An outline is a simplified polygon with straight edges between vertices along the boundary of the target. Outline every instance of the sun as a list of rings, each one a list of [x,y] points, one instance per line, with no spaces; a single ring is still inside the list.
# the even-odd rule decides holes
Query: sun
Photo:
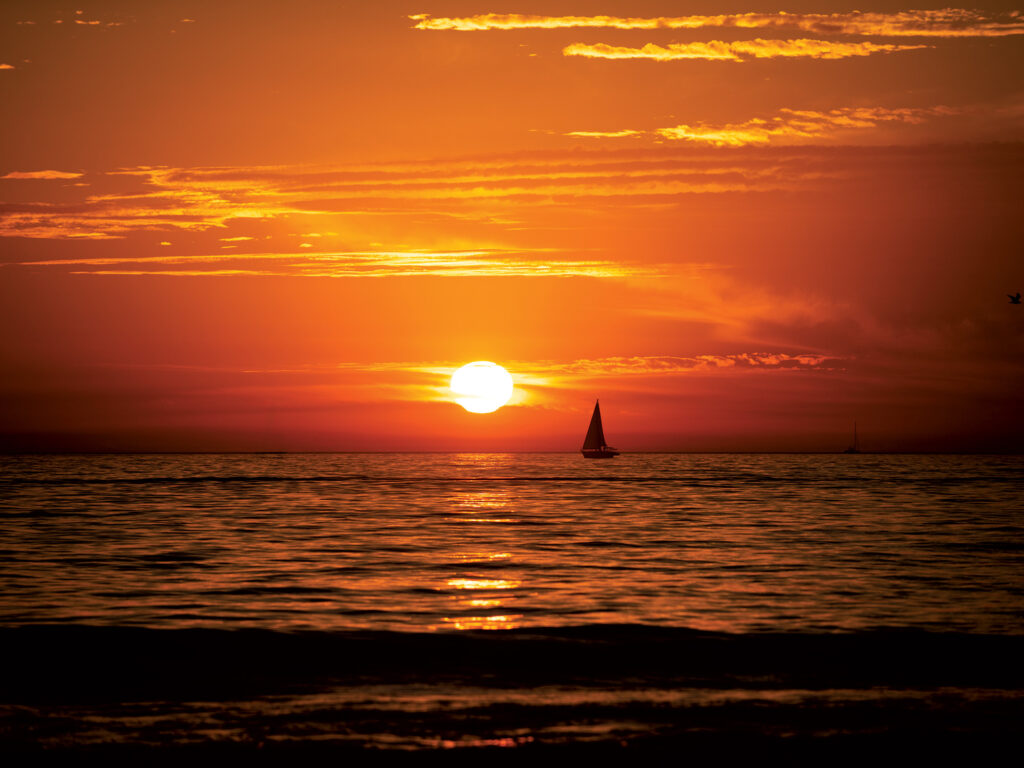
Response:
[[[456,402],[466,410],[475,413],[491,413],[507,403],[513,393],[513,379],[506,369],[492,362],[484,361],[477,361],[466,364],[454,372],[451,378],[450,387]]]

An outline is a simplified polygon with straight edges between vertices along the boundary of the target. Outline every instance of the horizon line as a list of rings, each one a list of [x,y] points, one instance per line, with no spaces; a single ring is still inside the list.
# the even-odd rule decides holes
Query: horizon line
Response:
[[[489,451],[471,450],[423,451],[411,450],[228,450],[223,451],[207,450],[174,451],[162,450],[135,450],[21,451],[0,450],[0,456],[90,456],[113,455],[169,456],[190,455],[467,455],[571,455],[580,453],[580,449],[555,451],[547,450]],[[845,450],[823,451],[758,451],[752,450],[714,451],[660,450],[621,451],[619,456],[640,455],[845,455]],[[959,456],[1024,456],[1024,451],[976,451],[938,450],[931,451],[917,450],[880,450],[876,451],[860,451],[857,455],[936,455]]]

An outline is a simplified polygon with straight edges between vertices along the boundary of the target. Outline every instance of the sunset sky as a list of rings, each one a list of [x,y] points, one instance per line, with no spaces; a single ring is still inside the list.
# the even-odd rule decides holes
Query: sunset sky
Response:
[[[856,418],[864,450],[1014,451],[1024,449],[1024,309],[1006,298],[1024,287],[1024,11],[989,1],[967,10],[884,2],[742,2],[342,2],[338,0],[54,3],[4,1],[0,15],[0,449],[12,450],[578,450],[596,397],[600,397],[608,440],[622,450],[835,451],[846,447]],[[470,414],[453,402],[447,386],[452,370],[475,359],[495,361],[512,372],[517,389],[509,405],[491,414]]]

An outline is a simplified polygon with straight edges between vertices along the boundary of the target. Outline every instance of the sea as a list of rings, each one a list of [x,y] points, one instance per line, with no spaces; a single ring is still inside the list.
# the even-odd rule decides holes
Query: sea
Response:
[[[71,762],[91,757],[114,763],[353,761],[362,764],[615,760],[637,764],[750,763],[768,756],[815,764],[892,757],[957,757],[983,763],[1024,737],[1024,456],[954,455],[625,454],[610,460],[585,460],[578,454],[279,454],[12,455],[0,457],[0,632],[5,670],[0,681],[0,755]]]

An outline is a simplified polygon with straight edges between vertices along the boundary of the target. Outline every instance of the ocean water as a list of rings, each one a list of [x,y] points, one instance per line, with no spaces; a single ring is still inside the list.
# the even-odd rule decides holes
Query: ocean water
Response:
[[[835,745],[836,740],[928,739],[943,749],[1020,737],[1024,646],[1024,456],[779,455],[623,455],[613,460],[588,461],[575,454],[203,454],[0,457],[0,638],[20,663],[0,686],[0,748],[30,752],[134,749],[338,751],[381,755],[606,747],[663,756],[675,750],[763,744]]]

